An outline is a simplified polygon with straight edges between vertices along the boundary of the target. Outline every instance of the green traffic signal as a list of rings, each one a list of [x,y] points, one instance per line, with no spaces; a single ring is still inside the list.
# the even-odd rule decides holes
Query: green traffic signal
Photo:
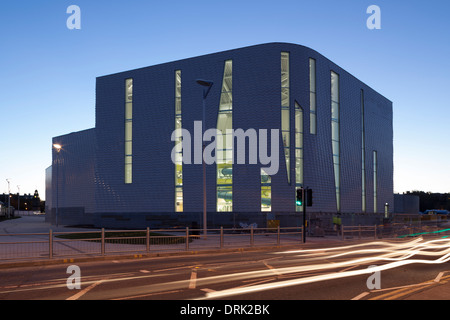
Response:
[[[297,194],[296,199],[296,205],[298,206],[302,206],[303,202],[303,188],[301,188],[296,190]]]

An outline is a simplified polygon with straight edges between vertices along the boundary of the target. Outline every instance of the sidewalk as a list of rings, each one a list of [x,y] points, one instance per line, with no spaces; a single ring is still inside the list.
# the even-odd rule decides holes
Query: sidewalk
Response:
[[[68,228],[65,226],[56,226],[49,223],[45,222],[45,215],[31,215],[29,216],[23,216],[19,218],[7,220],[0,222],[0,234],[10,234],[33,233],[48,233],[51,228],[55,232],[64,232],[97,230],[99,229],[72,228]]]

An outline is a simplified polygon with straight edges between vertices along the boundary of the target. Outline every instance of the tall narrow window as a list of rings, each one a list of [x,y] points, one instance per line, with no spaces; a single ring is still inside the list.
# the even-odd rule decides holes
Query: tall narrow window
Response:
[[[309,62],[309,72],[310,78],[309,76],[310,98],[310,134],[316,134],[317,132],[316,106],[316,60],[310,57]]]
[[[261,167],[261,211],[266,212],[270,212],[271,210],[271,178]]]
[[[296,190],[303,187],[303,182],[304,184],[303,177],[303,111],[300,105],[295,101],[295,180]],[[303,211],[303,206],[296,206],[296,211]],[[295,195],[296,198],[296,192]]]
[[[336,197],[336,208],[339,213],[340,211],[340,109],[340,102],[339,75],[331,70],[331,130],[333,162],[334,172],[335,187]]]
[[[373,197],[374,213],[377,213],[377,151],[374,150],[373,153]]]
[[[365,131],[364,120],[365,122],[364,115],[364,92],[365,91],[361,90],[361,166],[362,170],[361,173],[362,177],[361,184],[362,208],[362,212],[365,213],[366,211],[366,189],[365,156]]]
[[[290,118],[290,92],[289,65],[289,52],[281,52],[281,127],[286,166],[287,170],[287,175],[288,183],[290,183]]]
[[[175,127],[176,132],[175,145],[175,207],[175,212],[183,212],[183,181],[182,152],[182,138],[181,134],[182,124],[181,94],[181,70],[175,70]]]
[[[216,178],[217,190],[217,211],[227,212],[232,211],[232,164],[233,160],[232,139],[231,129],[233,128],[232,123],[232,60],[227,60],[225,63],[223,79],[221,93],[217,125],[217,129],[220,130],[222,137],[222,145],[218,145],[216,149],[218,154],[217,165],[217,174]]]
[[[124,178],[126,184],[132,184],[132,134],[133,102],[133,79],[125,79],[125,180]]]

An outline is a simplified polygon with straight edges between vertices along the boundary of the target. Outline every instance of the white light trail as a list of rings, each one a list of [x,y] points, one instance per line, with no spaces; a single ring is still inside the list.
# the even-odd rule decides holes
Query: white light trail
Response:
[[[264,276],[268,274],[273,275],[274,271],[283,275],[308,271],[316,271],[346,267],[371,263],[375,261],[389,261],[386,264],[370,268],[337,272],[332,272],[324,274],[300,278],[228,289],[220,291],[208,292],[204,299],[222,298],[231,296],[304,284],[315,282],[335,279],[349,277],[366,274],[371,274],[378,271],[382,271],[410,264],[440,264],[450,261],[450,239],[437,239],[424,242],[421,237],[412,241],[399,243],[377,242],[340,247],[302,250],[283,252],[284,253],[295,253],[299,257],[308,257],[320,255],[316,259],[344,257],[346,255],[352,255],[372,253],[382,253],[377,255],[330,263],[312,264],[303,266],[280,268],[272,268],[269,270],[262,270],[215,277],[205,278],[203,280],[210,283],[215,282],[220,279],[222,283],[225,277],[227,281],[252,278]],[[435,260],[419,259],[410,259],[416,255],[440,257]],[[366,246],[374,246],[372,245],[380,246],[380,248],[374,249],[368,249],[350,250]],[[340,253],[335,253],[339,250],[344,251]]]

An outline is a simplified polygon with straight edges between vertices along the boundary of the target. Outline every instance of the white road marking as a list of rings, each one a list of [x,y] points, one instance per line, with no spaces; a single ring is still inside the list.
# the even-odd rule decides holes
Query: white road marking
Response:
[[[439,282],[444,273],[445,272],[440,272],[434,280],[434,282]]]
[[[76,294],[66,299],[67,300],[77,300],[82,296],[94,288],[98,285],[104,281],[102,280],[101,280],[94,283],[88,287],[82,290]]]
[[[350,300],[359,300],[369,294],[371,293],[369,292],[364,292],[355,297]]]
[[[189,289],[195,289],[196,287],[197,271],[198,270],[194,269],[192,271],[190,280],[189,285]]]
[[[263,261],[264,265],[277,275],[280,276],[282,275],[277,269],[272,266],[271,266],[265,261]]]

